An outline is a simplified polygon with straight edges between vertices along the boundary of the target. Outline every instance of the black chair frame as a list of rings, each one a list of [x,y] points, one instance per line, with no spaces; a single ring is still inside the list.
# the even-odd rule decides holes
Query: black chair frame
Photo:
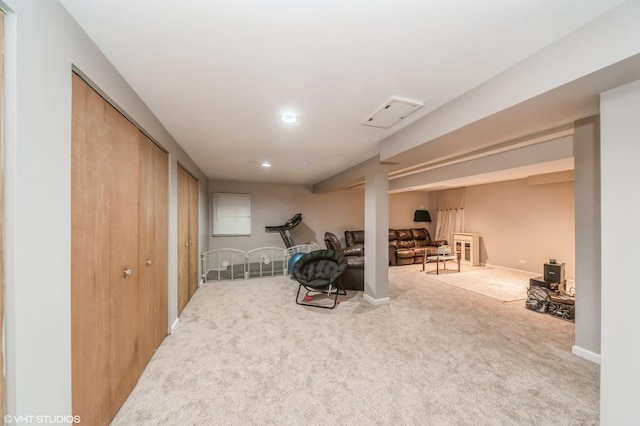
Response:
[[[299,286],[296,298],[296,303],[299,305],[310,306],[328,309],[333,309],[337,304],[337,299],[338,295],[347,295],[346,290],[342,286],[339,281],[336,282],[336,286],[329,290],[325,291],[320,291],[315,289],[311,289],[301,284]],[[319,294],[326,294],[330,298],[331,294],[334,294],[334,298],[333,305],[329,306],[319,305],[321,304],[315,304],[300,302],[299,297],[300,291],[303,286],[307,291],[305,297],[313,292]]]

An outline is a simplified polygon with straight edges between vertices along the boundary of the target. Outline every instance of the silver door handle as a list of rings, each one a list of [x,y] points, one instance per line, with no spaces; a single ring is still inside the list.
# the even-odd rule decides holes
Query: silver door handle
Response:
[[[153,262],[152,259],[147,259],[146,261],[146,265],[148,266],[152,265]]]
[[[132,269],[124,269],[123,274],[124,278],[125,278],[130,275],[132,275]]]

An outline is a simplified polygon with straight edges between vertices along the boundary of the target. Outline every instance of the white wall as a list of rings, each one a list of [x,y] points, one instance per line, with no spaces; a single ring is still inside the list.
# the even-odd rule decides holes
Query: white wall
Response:
[[[565,264],[566,279],[574,279],[575,268],[574,201],[574,181],[531,185],[526,178],[508,181],[467,187],[465,191],[465,231],[479,233],[481,237],[481,262],[543,274],[543,264],[552,257]]]
[[[434,192],[416,191],[389,194],[389,228],[396,229],[425,228],[428,230],[432,238],[435,239],[435,227],[436,215],[435,197]],[[415,210],[427,210],[430,214],[432,222],[414,222],[413,219]]]
[[[601,97],[601,191],[602,285],[601,400],[601,424],[606,425],[640,425],[640,411],[637,406],[640,399],[640,338],[638,334],[640,327],[640,311],[637,306],[640,299],[640,288],[633,268],[640,252],[637,247],[640,236],[640,223],[636,218],[640,205],[637,188],[640,177],[638,162],[640,155],[639,137],[640,133],[640,80],[604,93]]]
[[[207,180],[91,41],[57,1],[7,0],[5,51],[6,78],[5,117],[5,250],[7,413],[14,415],[71,415],[70,271],[71,235],[71,74],[73,64],[86,75],[151,135],[160,144],[170,152],[171,169],[170,216],[170,304],[176,305],[177,275],[176,161],[180,161],[200,180],[201,204],[201,222],[206,223]],[[206,228],[202,227],[201,247],[206,247]],[[175,316],[176,307],[170,305]]]
[[[209,249],[222,248],[234,248],[245,250],[266,246],[285,247],[279,233],[265,233],[265,226],[283,224],[296,213],[302,213],[303,217],[302,223],[290,231],[295,244],[317,242],[324,248],[324,232],[331,232],[338,236],[344,245],[344,230],[364,230],[364,190],[360,188],[317,194],[312,192],[310,187],[302,185],[228,181],[217,181],[211,180],[209,184],[208,202],[211,207],[211,194],[216,192],[252,194],[252,236],[213,237],[211,226],[212,221],[210,208],[207,225],[209,230]],[[389,228],[405,228],[426,227],[433,237],[435,230],[435,223],[413,223],[413,214],[416,209],[428,209],[435,222],[435,206],[432,201],[432,195],[427,192],[414,191],[389,195]]]
[[[302,222],[290,231],[295,244],[315,242],[324,248],[324,232],[332,232],[344,242],[344,230],[364,229],[364,193],[362,189],[343,190],[324,194],[313,194],[309,186],[300,185],[247,182],[217,181],[210,181],[208,202],[211,203],[211,194],[217,192],[251,194],[252,236],[216,237],[212,236],[211,223],[211,208],[209,216],[209,249],[222,248],[234,248],[244,250],[267,246],[285,247],[279,232],[265,232],[265,226],[282,225],[297,213],[302,213]]]

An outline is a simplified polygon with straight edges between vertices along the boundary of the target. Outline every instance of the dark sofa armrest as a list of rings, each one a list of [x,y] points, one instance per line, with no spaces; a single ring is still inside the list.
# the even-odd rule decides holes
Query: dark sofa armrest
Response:
[[[389,245],[389,265],[391,266],[395,266],[397,263],[397,247],[394,245]]]
[[[429,245],[436,246],[448,245],[448,241],[446,240],[437,240],[435,241],[431,241]]]
[[[364,256],[364,247],[358,246],[354,246],[350,247],[347,247],[342,250],[342,254],[346,256]]]

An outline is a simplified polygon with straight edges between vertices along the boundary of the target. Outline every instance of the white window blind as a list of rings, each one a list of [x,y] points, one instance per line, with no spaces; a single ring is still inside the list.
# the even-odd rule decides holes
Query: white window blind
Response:
[[[251,235],[251,195],[247,194],[213,193],[213,236]]]

